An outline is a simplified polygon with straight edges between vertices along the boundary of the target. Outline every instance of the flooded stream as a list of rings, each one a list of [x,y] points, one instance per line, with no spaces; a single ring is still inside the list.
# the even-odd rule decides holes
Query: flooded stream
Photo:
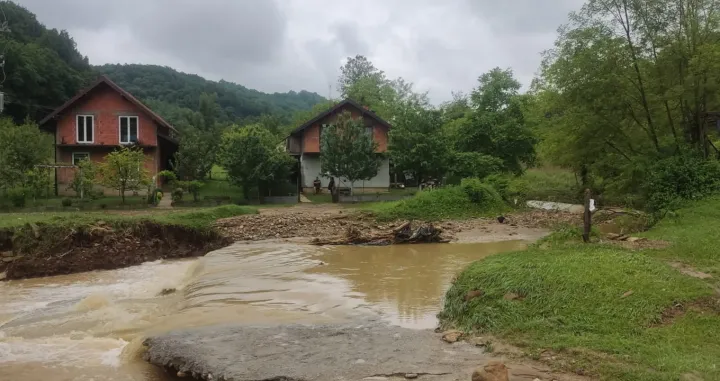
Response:
[[[499,242],[498,243],[370,247],[322,247],[271,243],[237,244],[193,260],[168,262],[159,261],[124,269],[0,283],[0,380],[114,380],[152,381],[167,380],[162,372],[139,359],[143,336],[177,329],[228,323],[250,324],[335,322],[354,319],[379,320],[405,327],[422,329],[434,327],[443,296],[453,276],[468,263],[492,254],[525,248],[524,242]],[[178,291],[164,295],[170,288]]]

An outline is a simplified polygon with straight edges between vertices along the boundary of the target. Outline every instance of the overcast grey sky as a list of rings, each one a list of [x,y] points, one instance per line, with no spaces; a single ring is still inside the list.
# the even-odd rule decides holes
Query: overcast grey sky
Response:
[[[519,80],[528,85],[540,64],[540,52],[552,47],[558,27],[567,21],[568,12],[580,9],[583,0],[369,0],[357,1],[311,0],[15,0],[37,15],[39,21],[52,28],[67,29],[77,42],[79,50],[89,57],[91,64],[116,63],[140,63],[165,65],[214,80],[223,79],[265,92],[310,90],[326,96],[329,84],[335,85],[340,67],[347,56],[363,54],[391,77],[401,76],[415,83],[417,90],[429,91],[434,103],[449,99],[453,90],[468,91],[475,86],[477,76],[494,67],[511,67]]]

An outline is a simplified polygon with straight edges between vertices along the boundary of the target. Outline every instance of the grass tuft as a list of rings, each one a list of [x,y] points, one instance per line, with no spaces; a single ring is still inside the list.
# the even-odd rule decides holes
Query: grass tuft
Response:
[[[414,197],[400,201],[375,203],[364,206],[362,209],[373,213],[377,219],[385,221],[398,219],[439,220],[452,218],[459,219],[488,216],[505,211],[507,207],[500,196],[494,188],[475,179],[465,180],[461,186],[451,186],[432,191],[418,192]]]

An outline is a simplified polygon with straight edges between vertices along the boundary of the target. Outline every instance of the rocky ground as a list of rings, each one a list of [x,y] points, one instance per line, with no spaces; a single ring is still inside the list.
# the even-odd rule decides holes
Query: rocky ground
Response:
[[[443,380],[467,380],[471,378],[475,381],[566,380],[582,380],[581,376],[552,373],[546,366],[525,361],[521,364],[486,353],[487,347],[479,341],[449,343],[440,339],[443,335],[429,331],[419,331],[373,323],[360,324],[311,326],[301,325],[279,326],[219,326],[179,331],[148,338],[144,344],[147,348],[144,356],[146,360],[179,376],[207,380],[307,380],[375,380],[404,379]]]
[[[216,225],[223,234],[236,241],[249,241],[273,239],[303,238],[310,242],[323,243],[366,243],[364,242],[351,242],[354,234],[362,234],[369,242],[375,238],[380,241],[387,237],[396,229],[409,221],[396,221],[389,223],[379,223],[371,216],[334,204],[321,204],[317,205],[302,205],[289,208],[273,208],[261,210],[259,214],[234,217],[220,220]],[[558,223],[580,224],[582,216],[568,213],[537,210],[506,215],[502,224],[495,218],[483,218],[460,221],[443,221],[431,224],[440,231],[439,240],[461,242],[488,242],[512,240],[535,240],[547,233],[547,229]],[[428,225],[421,221],[413,221],[413,228]]]

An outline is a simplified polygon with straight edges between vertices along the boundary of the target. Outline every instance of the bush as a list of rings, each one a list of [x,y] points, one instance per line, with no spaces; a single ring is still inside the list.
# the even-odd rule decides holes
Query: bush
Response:
[[[28,193],[28,189],[21,187],[15,187],[17,188],[12,188],[7,191],[7,196],[10,201],[14,207],[20,208],[25,207],[27,199]]]
[[[676,156],[657,161],[649,169],[643,192],[644,197],[646,201],[645,208],[652,213],[663,213],[667,211],[677,209],[683,201],[703,198],[720,191],[720,163],[716,160],[707,160],[693,156]]]
[[[467,179],[463,179],[460,186],[472,203],[491,208],[498,205],[502,204],[501,198],[497,191],[491,186],[482,182],[476,178],[471,178]]]
[[[452,218],[468,218],[482,216],[487,216],[504,211],[506,207],[499,194],[490,186],[475,179],[464,179],[460,186],[450,186],[436,190],[418,192],[414,197],[396,202],[390,202],[378,203],[370,205],[366,209],[375,214],[378,219],[383,220],[405,219],[438,220]]]
[[[191,195],[192,193],[193,199],[196,203],[197,202],[199,198],[199,194],[201,189],[204,184],[200,181],[195,180],[197,181],[191,181],[187,183],[187,187],[186,188]]]
[[[61,202],[62,206],[64,207],[68,207],[72,206],[72,200],[69,198],[63,198]]]
[[[184,193],[184,190],[181,188],[177,188],[175,189],[174,189],[171,195],[173,204],[174,203],[178,203],[182,201]]]

